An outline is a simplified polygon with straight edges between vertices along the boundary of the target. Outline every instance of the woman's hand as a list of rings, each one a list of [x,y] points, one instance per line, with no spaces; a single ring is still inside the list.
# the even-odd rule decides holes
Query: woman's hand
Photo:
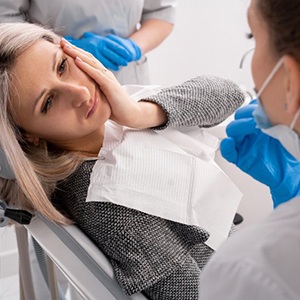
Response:
[[[166,121],[166,115],[160,106],[154,103],[148,102],[137,102],[130,98],[130,97],[123,87],[119,83],[111,71],[107,70],[100,62],[89,53],[72,45],[64,39],[62,39],[60,44],[64,52],[75,60],[76,65],[96,82],[107,99],[111,107],[112,111],[110,119],[121,125],[123,125],[134,128],[146,128],[158,126],[164,124]]]

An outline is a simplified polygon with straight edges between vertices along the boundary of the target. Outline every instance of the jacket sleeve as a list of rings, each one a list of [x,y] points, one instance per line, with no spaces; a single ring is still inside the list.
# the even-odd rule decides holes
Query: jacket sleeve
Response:
[[[0,22],[25,22],[26,20],[26,14],[29,8],[29,0],[12,0],[14,1],[8,0],[3,0],[1,1],[0,2]]]
[[[144,3],[142,18],[141,22],[143,22],[149,19],[157,19],[168,22],[174,24],[175,22],[176,7],[178,2],[178,0],[165,1],[163,0],[145,0]]]
[[[163,89],[162,91],[155,95],[143,99],[140,101],[149,101],[159,104],[166,113],[168,118],[167,124],[153,129],[164,129],[168,127],[193,126],[206,127],[212,127],[222,122],[234,112],[238,107],[242,105],[245,99],[245,95],[239,87],[239,86],[230,80],[225,79],[214,76],[200,76],[187,81],[180,85]]]

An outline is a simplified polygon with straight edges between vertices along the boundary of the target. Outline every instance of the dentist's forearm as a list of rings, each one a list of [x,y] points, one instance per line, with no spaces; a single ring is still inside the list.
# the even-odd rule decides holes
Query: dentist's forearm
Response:
[[[130,36],[129,38],[136,42],[140,48],[143,54],[145,54],[160,45],[169,35],[172,32],[174,25],[170,23],[161,20],[155,19],[149,19],[142,24],[141,28]]]

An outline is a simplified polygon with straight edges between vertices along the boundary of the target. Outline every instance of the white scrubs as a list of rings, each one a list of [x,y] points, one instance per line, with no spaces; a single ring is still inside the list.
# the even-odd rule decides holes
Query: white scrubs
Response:
[[[78,39],[85,32],[89,31],[101,35],[106,35],[112,33],[125,38],[129,36],[136,31],[139,23],[149,19],[159,19],[167,22],[174,23],[177,0],[130,0],[86,0],[84,1],[78,0],[0,0],[0,21],[27,21],[44,25],[53,29],[62,36],[68,35]],[[122,84],[150,84],[146,57],[142,57],[139,61],[130,63],[127,67],[123,68],[114,74]]]
[[[300,299],[300,196],[290,201],[277,207],[273,213],[262,223],[241,230],[230,237],[224,243],[212,257],[205,267],[201,277],[200,296],[200,300],[216,300],[220,299],[225,300],[284,300],[296,300]]]

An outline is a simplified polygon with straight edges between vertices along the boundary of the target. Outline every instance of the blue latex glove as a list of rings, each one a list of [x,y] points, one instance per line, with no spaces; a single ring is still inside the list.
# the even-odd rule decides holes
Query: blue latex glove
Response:
[[[269,187],[272,196],[274,207],[295,197],[300,194],[300,164],[293,156],[288,153],[278,140],[271,137],[263,133],[260,129],[256,128],[256,124],[252,114],[253,111],[258,104],[256,100],[247,105],[237,110],[235,114],[235,120],[230,123],[226,129],[227,137],[221,143],[220,148],[222,156],[230,162],[234,164],[250,176]]]
[[[111,34],[107,36],[108,39],[119,44],[121,46],[125,48],[130,54],[130,60],[127,62],[139,60],[141,58],[142,54],[140,47],[131,39],[127,38],[123,38],[116,35]]]
[[[120,66],[127,66],[128,62],[132,60],[132,54],[124,46],[114,41],[110,38],[105,37],[89,32],[85,32],[80,39],[75,39],[69,36],[65,36],[65,39],[74,45],[84,50],[89,52],[103,64],[107,68],[118,72]]]

